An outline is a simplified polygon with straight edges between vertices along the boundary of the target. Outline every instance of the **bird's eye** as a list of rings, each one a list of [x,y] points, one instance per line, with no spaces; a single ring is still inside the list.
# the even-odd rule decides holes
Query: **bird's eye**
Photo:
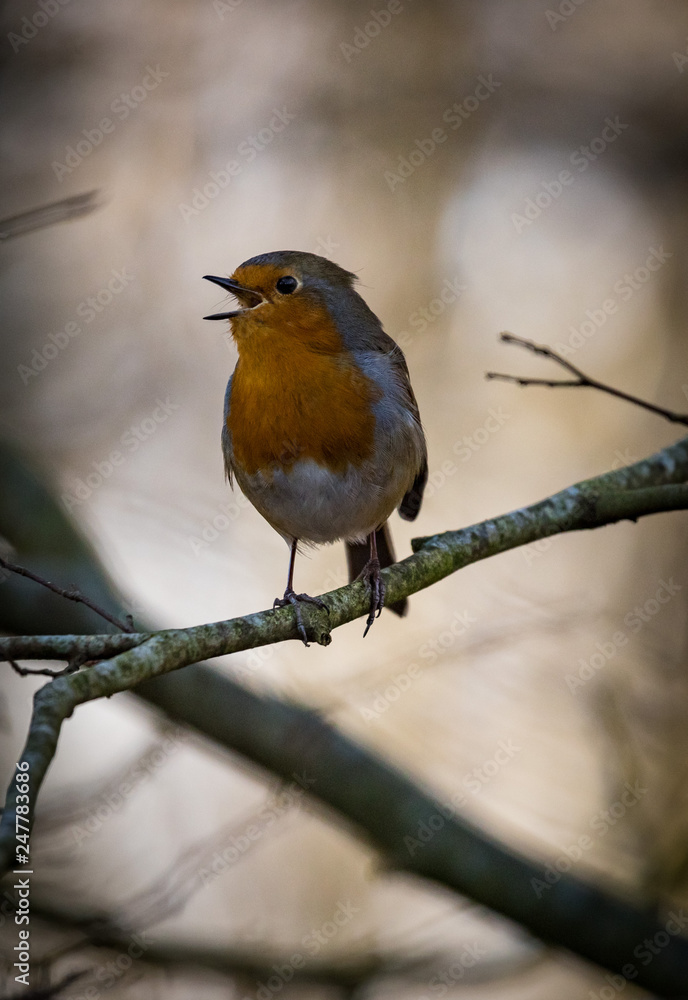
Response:
[[[280,277],[276,283],[276,290],[282,294],[287,295],[292,294],[298,286],[298,280],[292,276],[288,275],[286,276]]]

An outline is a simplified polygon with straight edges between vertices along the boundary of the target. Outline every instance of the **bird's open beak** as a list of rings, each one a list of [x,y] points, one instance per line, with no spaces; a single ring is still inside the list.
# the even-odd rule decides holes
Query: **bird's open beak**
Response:
[[[252,308],[264,301],[264,296],[258,291],[242,286],[232,279],[206,275],[203,280],[208,280],[218,285],[227,291],[237,296],[241,302],[242,296],[254,296],[257,300],[253,306],[248,306],[245,308]],[[221,320],[234,317],[240,314],[246,310],[243,308],[237,310],[205,316],[204,319],[211,320]]]

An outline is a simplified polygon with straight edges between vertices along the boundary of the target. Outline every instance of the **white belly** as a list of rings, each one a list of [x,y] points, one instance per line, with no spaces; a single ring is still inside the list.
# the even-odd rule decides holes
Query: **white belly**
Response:
[[[235,469],[238,483],[247,497],[272,526],[289,541],[295,538],[317,544],[333,542],[340,539],[361,540],[385,521],[400,502],[413,479],[409,472],[386,468],[387,475],[380,477],[374,475],[370,466],[363,468],[363,474],[351,468],[343,475],[337,474],[309,459],[295,463],[290,472],[275,471],[270,480],[261,473],[248,476]]]

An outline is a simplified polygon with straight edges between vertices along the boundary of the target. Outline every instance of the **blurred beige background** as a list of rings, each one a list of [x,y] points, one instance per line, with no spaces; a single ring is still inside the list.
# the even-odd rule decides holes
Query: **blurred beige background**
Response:
[[[226,301],[201,275],[226,274],[255,253],[278,249],[317,251],[359,274],[361,292],[405,350],[430,445],[430,487],[416,524],[391,523],[399,556],[410,553],[410,537],[460,526],[530,503],[585,477],[634,461],[678,438],[676,427],[599,393],[517,387],[483,380],[485,370],[558,374],[497,340],[502,329],[560,348],[589,373],[675,410],[687,411],[688,10],[681,2],[486,3],[371,3],[163,2],[29,6],[16,0],[3,6],[2,217],[97,187],[104,204],[91,215],[6,242],[0,248],[4,322],[0,430],[45,469],[74,518],[94,543],[133,611],[166,627],[217,620],[268,607],[284,586],[285,544],[223,480],[219,436],[224,388],[237,356],[222,324],[201,321]],[[247,683],[313,705],[513,847],[554,863],[587,836],[573,871],[651,902],[659,896],[686,902],[685,517],[672,514],[585,534],[564,536],[478,564],[413,598],[407,620],[384,614],[364,643],[360,621],[339,630],[327,650],[288,644],[221,662]],[[445,994],[471,998],[582,997],[607,985],[600,971],[541,948],[469,902],[386,873],[376,857],[298,798],[239,860],[212,880],[201,876],[273,794],[242,764],[178,734],[151,764],[152,742],[166,740],[134,698],[83,706],[68,723],[44,793],[44,835],[35,839],[42,894],[64,908],[114,910],[161,940],[292,951],[348,903],[356,909],[317,957],[375,954],[429,957],[420,975],[374,980],[364,996],[412,998]],[[255,997],[257,986],[208,972],[163,974],[137,962],[107,988],[108,997]],[[32,682],[2,674],[9,715],[0,737],[6,777],[25,735]],[[344,549],[334,545],[297,560],[297,587],[314,594],[344,583]],[[136,771],[133,793],[108,804],[108,781]],[[328,988],[283,986],[282,997],[330,996]],[[462,956],[469,945],[481,955],[472,969]]]

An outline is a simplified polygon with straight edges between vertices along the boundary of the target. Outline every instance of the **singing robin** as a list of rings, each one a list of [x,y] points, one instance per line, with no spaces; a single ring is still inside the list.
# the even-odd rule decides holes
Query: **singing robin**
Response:
[[[229,278],[204,276],[236,297],[240,308],[205,317],[211,320],[229,319],[239,358],[226,390],[222,445],[229,484],[234,476],[247,498],[291,547],[287,588],[273,606],[294,605],[301,638],[308,644],[298,602],[324,603],[293,590],[294,563],[299,542],[314,545],[346,540],[350,580],[361,578],[368,582],[372,597],[364,637],[384,605],[385,587],[379,571],[395,561],[386,521],[396,507],[403,519],[413,520],[418,514],[427,477],[426,444],[404,354],[354,288],[355,276],[324,257],[300,251],[277,251],[256,256],[241,264]],[[391,609],[403,616],[407,601],[391,604]]]

